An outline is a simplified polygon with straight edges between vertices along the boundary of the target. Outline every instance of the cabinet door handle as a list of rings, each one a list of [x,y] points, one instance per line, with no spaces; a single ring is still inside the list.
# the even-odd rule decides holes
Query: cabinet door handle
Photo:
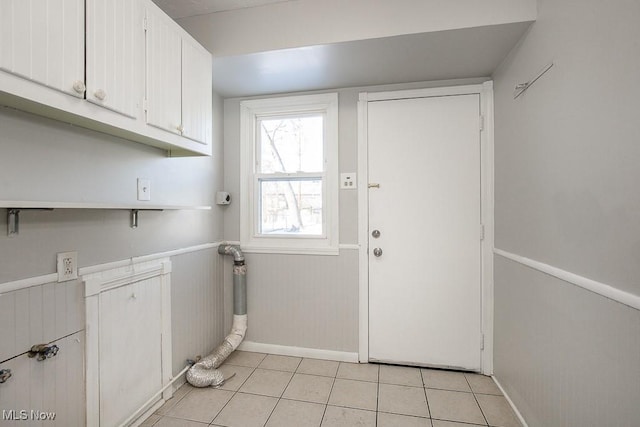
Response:
[[[5,383],[12,375],[11,370],[9,369],[3,369],[1,370],[0,371],[0,384]]]
[[[94,93],[94,96],[98,99],[102,101],[106,98],[106,93],[104,90],[100,89]]]
[[[184,132],[184,127],[181,123],[181,125],[177,126],[177,130],[182,133]]]
[[[28,357],[33,358],[37,356],[37,360],[40,361],[56,356],[59,350],[58,346],[54,344],[52,345],[40,344],[38,345],[34,345],[28,353]]]
[[[82,94],[86,91],[86,87],[83,81],[77,80],[79,81],[75,81],[73,85],[73,88],[77,93]]]

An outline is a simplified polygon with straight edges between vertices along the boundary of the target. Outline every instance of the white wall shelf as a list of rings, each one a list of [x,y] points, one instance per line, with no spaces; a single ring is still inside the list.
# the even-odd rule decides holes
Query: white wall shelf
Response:
[[[174,205],[125,204],[94,203],[90,202],[61,202],[39,201],[0,201],[0,208],[7,209],[7,236],[14,236],[19,234],[19,215],[21,210],[43,210],[66,209],[92,209],[115,210],[128,210],[131,212],[130,223],[131,228],[137,228],[138,224],[138,215],[139,211],[189,210],[210,210],[212,206]]]

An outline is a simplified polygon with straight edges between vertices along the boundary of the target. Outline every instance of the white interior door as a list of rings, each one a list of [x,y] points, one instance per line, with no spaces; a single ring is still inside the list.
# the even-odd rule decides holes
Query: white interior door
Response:
[[[369,360],[427,366],[449,367],[479,371],[481,366],[481,213],[480,98],[477,94],[369,102],[367,111],[369,198]]]

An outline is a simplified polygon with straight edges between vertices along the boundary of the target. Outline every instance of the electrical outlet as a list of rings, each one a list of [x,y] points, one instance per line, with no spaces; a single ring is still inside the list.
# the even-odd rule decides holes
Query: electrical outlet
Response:
[[[78,275],[77,268],[77,260],[78,256],[77,252],[66,252],[62,253],[57,253],[57,266],[58,282],[61,282],[70,280],[77,279]]]

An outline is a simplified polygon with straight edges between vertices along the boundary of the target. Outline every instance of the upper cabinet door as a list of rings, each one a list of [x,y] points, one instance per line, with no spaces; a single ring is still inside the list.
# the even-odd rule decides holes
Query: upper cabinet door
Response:
[[[212,135],[212,61],[211,54],[196,43],[185,37],[182,46],[182,108],[183,136],[204,144],[210,144]]]
[[[146,75],[147,123],[174,133],[181,134],[183,129],[181,110],[181,48],[182,44],[181,35],[176,29],[177,24],[166,15],[152,2],[147,3],[147,23],[146,46],[147,50]]]
[[[0,0],[0,69],[78,97],[84,97],[84,0]]]
[[[141,117],[141,105],[144,95],[144,45],[143,6],[140,0],[86,0],[87,10],[87,25],[86,40],[87,44],[86,83],[87,88],[86,99],[91,102],[133,118]]]

